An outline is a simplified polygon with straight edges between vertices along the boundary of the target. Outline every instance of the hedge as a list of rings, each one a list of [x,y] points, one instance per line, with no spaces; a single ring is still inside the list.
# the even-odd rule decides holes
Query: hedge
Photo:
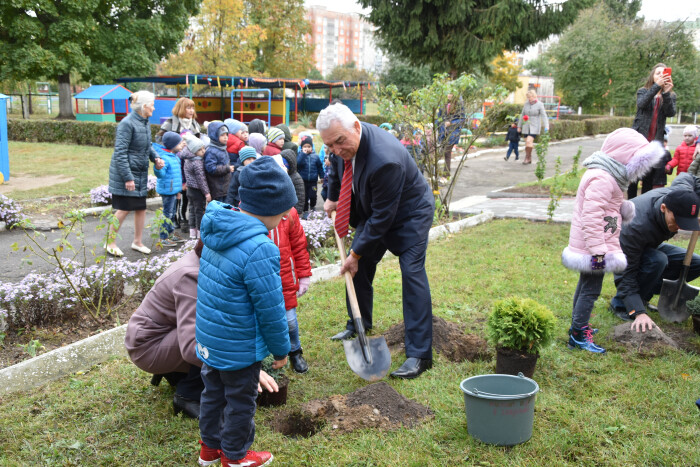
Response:
[[[47,142],[108,147],[114,146],[114,141],[117,123],[103,122],[82,122],[71,120],[41,119],[17,119],[9,118],[8,123],[8,139],[14,141],[37,142]],[[151,125],[151,129],[153,140],[160,127],[159,125]]]
[[[110,147],[114,145],[114,138],[117,123],[93,122],[81,122],[69,120],[41,119],[26,120],[9,118],[8,123],[8,135],[10,140],[30,142],[45,142]],[[550,121],[550,132],[553,140],[559,140],[589,135],[606,134],[622,127],[632,127],[633,117],[621,117],[595,116],[587,119],[566,119]],[[490,131],[502,131],[508,126],[505,121],[506,115],[513,115],[513,111],[518,105],[506,104],[496,108],[495,112],[487,112],[484,123]],[[378,125],[387,120],[383,117],[376,115],[359,115],[359,120]],[[159,125],[151,125],[152,136],[155,141],[155,135],[159,129]],[[312,120],[313,125],[318,114],[309,114]]]

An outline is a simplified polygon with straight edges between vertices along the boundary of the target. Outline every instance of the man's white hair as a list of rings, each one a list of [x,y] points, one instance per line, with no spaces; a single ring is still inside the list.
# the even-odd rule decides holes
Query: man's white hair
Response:
[[[155,101],[155,95],[148,91],[139,91],[132,94],[131,99],[131,106],[133,110],[137,112],[141,112],[143,106]]]
[[[316,129],[320,131],[327,130],[331,125],[333,121],[338,121],[345,129],[352,129],[358,120],[352,111],[346,106],[340,103],[336,103],[328,106],[319,113],[316,122]]]

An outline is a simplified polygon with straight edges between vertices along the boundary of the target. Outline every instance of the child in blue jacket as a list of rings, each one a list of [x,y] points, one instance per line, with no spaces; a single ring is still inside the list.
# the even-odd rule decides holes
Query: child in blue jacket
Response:
[[[324,178],[324,168],[320,158],[314,151],[313,146],[313,139],[309,136],[305,136],[301,141],[301,153],[297,159],[297,170],[304,181],[305,189],[305,193],[304,212],[315,209],[317,198],[317,188],[318,180]]]
[[[209,203],[201,225],[201,239],[204,245],[200,263],[196,312],[196,349],[198,358],[203,362],[201,375],[205,388],[201,396],[199,425],[201,436],[200,465],[210,465],[220,459],[222,466],[237,465],[259,466],[268,464],[273,456],[268,452],[250,451],[255,432],[254,416],[261,362],[270,352],[274,357],[273,368],[280,368],[286,364],[290,346],[289,333],[280,273],[280,255],[278,247],[267,236],[298,201],[290,178],[272,157],[262,157],[247,165],[240,173],[239,210],[217,201]]]
[[[165,163],[164,168],[153,170],[158,180],[156,190],[161,197],[163,205],[163,213],[165,220],[160,233],[160,242],[163,247],[172,247],[185,240],[173,233],[177,211],[177,201],[181,196],[183,185],[181,162],[177,154],[185,147],[186,143],[179,134],[170,131],[163,134],[162,144],[152,143],[155,150]]]

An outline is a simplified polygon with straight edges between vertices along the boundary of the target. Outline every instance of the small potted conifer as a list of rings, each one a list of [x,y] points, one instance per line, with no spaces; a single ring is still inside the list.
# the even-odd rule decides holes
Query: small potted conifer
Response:
[[[692,300],[686,301],[686,309],[691,316],[693,325],[694,332],[700,335],[700,294]]]
[[[263,388],[262,392],[258,394],[257,401],[257,405],[263,407],[278,406],[285,405],[287,401],[287,394],[289,379],[286,377],[284,367],[277,369],[272,368],[273,359],[272,355],[268,355],[262,362],[262,370],[269,374],[276,382],[279,387],[279,392],[271,392]]]
[[[531,299],[516,297],[511,297],[494,303],[492,312],[488,315],[487,328],[489,340],[495,344],[497,353],[496,373],[516,375],[521,372],[530,379],[533,375],[540,350],[552,340],[556,325],[556,319],[551,311],[546,307]]]

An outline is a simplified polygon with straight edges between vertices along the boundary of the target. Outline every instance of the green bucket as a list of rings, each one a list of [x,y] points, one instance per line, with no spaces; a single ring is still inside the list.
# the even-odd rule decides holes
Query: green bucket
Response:
[[[520,374],[516,376],[499,374],[474,376],[461,381],[460,387],[464,394],[468,433],[473,437],[485,443],[497,445],[510,446],[526,442],[531,438],[533,426],[535,397],[539,389],[538,384],[533,380]]]

